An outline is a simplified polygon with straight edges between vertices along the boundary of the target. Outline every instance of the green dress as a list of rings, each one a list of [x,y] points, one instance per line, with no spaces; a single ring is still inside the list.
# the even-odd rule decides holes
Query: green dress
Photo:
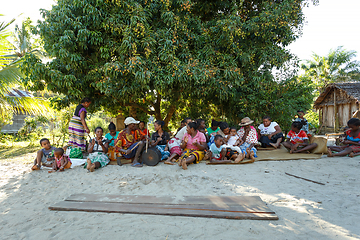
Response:
[[[207,127],[207,132],[209,136],[213,133],[215,132],[215,133],[219,131],[220,129],[221,128],[217,128],[215,131],[213,130],[209,127],[208,129]]]
[[[105,166],[109,164],[110,160],[107,155],[107,154],[103,152],[102,148],[95,139],[95,143],[93,148],[93,152],[89,154],[88,158],[91,160],[91,163],[99,162],[101,166],[100,167],[100,168]],[[104,137],[102,140],[103,144],[105,144],[108,142],[107,138]],[[87,161],[84,166],[85,169],[87,166]],[[93,139],[89,140],[92,141],[92,140]]]

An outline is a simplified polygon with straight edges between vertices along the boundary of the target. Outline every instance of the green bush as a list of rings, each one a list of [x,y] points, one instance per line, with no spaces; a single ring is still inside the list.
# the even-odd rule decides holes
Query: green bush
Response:
[[[108,127],[109,123],[103,118],[97,117],[91,117],[90,119],[86,121],[90,132],[91,137],[94,133],[96,127],[102,127],[103,129],[103,133],[104,135],[109,132]]]

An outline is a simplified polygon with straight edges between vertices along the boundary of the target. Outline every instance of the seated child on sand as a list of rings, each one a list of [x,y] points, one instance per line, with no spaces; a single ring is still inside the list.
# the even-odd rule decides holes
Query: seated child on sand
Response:
[[[55,160],[53,163],[53,171],[49,171],[49,173],[52,172],[61,171],[65,171],[63,170],[68,169],[71,167],[72,163],[70,159],[67,155],[64,154],[64,149],[60,148],[56,148],[54,151],[54,154]]]
[[[328,147],[328,157],[339,156],[345,156],[349,154],[350,157],[353,157],[354,155],[358,155],[360,151],[360,119],[356,118],[351,118],[347,123],[348,127],[351,128],[346,131],[346,136],[342,143],[346,145],[342,146],[332,146]],[[338,153],[334,153],[331,151],[334,151]]]
[[[230,149],[228,150],[226,147],[226,145],[222,145],[224,140],[222,136],[221,135],[217,135],[214,137],[214,141],[215,142],[210,145],[210,150],[212,154],[210,162],[213,163],[220,163],[218,164],[225,163],[238,163],[244,159],[245,157],[245,153],[239,153]],[[228,157],[229,159],[226,158]]]
[[[283,146],[290,150],[290,153],[300,153],[304,152],[306,153],[310,153],[310,149],[311,150],[317,147],[316,143],[309,144],[308,139],[309,141],[309,139],[305,131],[301,130],[303,126],[303,122],[293,122],[291,126],[291,131],[289,131],[287,135],[287,139],[284,143],[283,141]]]
[[[55,147],[51,146],[50,141],[46,138],[44,138],[40,140],[40,144],[42,148],[42,149],[37,152],[37,156],[34,162],[34,164],[32,168],[30,169],[35,170],[39,170],[41,169],[41,165],[49,167],[53,167],[52,166],[54,159],[54,153]]]

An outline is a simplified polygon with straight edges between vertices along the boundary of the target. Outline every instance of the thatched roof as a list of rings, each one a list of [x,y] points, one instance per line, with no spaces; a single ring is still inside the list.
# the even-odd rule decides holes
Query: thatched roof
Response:
[[[335,88],[345,91],[351,100],[352,99],[359,101],[360,99],[360,82],[347,82],[343,83],[334,83],[327,85],[326,89],[324,90],[316,100],[314,103],[314,108],[319,107],[319,106],[327,96],[331,90],[332,90]]]

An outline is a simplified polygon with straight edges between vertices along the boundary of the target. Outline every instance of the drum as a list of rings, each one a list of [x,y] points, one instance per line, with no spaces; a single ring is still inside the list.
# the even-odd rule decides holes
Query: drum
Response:
[[[142,162],[143,163],[149,166],[154,166],[158,164],[160,162],[161,158],[161,152],[155,147],[150,147],[152,148],[148,148],[147,153],[146,150],[143,151],[141,156]]]

